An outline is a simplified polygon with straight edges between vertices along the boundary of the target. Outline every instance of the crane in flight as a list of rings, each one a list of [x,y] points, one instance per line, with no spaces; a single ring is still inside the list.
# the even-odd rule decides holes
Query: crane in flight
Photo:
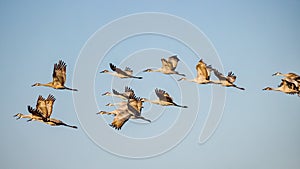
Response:
[[[216,84],[219,84],[226,87],[234,87],[241,90],[245,90],[245,88],[240,87],[234,84],[234,81],[235,83],[237,77],[235,76],[233,72],[228,72],[228,74],[229,75],[225,76],[216,69],[214,68],[212,68],[213,71],[215,75],[219,80],[213,82]]]
[[[46,100],[45,98],[44,98],[40,95],[37,100],[36,108],[35,109],[28,105],[28,112],[31,114],[26,115],[19,113],[13,116],[17,118],[17,120],[21,118],[28,118],[27,122],[34,120],[32,121],[37,121],[53,126],[61,126],[61,125],[73,128],[77,128],[77,126],[75,126],[69,125],[60,120],[52,118],[50,118],[50,117],[52,113],[53,105],[56,99],[55,99],[53,95],[49,94]]]
[[[129,96],[134,94],[134,90],[131,88],[127,86],[125,86],[125,89],[123,93],[121,93],[117,91],[114,89],[112,89],[112,93],[110,92],[106,92],[101,95],[103,96],[112,96],[120,98],[124,100],[130,99],[129,98]]]
[[[299,91],[300,89],[300,76],[298,74],[294,73],[288,73],[284,74],[280,72],[277,72],[272,75],[273,76],[284,76],[284,80],[285,80],[294,84],[295,84],[295,85],[298,89]]]
[[[110,126],[118,130],[120,130],[125,123],[130,119],[139,119],[144,120],[148,122],[151,122],[151,120],[147,119],[141,115],[143,101],[141,98],[137,97],[134,95],[130,95],[129,99],[126,101],[121,102],[118,104],[118,108],[114,110],[109,112],[105,111],[101,111],[96,114],[102,114],[113,115],[115,116],[112,123],[111,122]]]
[[[286,80],[282,79],[282,82],[280,84],[277,88],[267,87],[262,90],[269,90],[278,91],[288,94],[295,95],[293,94],[298,94],[298,96],[300,96],[300,92],[294,83],[292,83]]]
[[[59,60],[59,62],[54,64],[54,67],[52,75],[52,82],[46,83],[47,84],[37,83],[33,84],[32,87],[35,86],[43,86],[50,87],[56,89],[65,89],[74,91],[78,91],[77,89],[73,89],[65,86],[64,85],[66,81],[66,68],[67,66],[65,62],[61,60]]]
[[[162,65],[162,67],[157,69],[150,69],[150,68],[143,71],[144,72],[161,72],[161,73],[170,75],[171,74],[176,74],[181,76],[185,76],[185,75],[180,73],[176,71],[175,70],[179,61],[180,61],[178,57],[175,55],[170,57],[169,56],[168,60],[167,60],[163,58],[161,59]]]
[[[131,78],[142,79],[142,77],[133,76],[132,73],[133,75],[133,70],[131,68],[127,67],[123,70],[117,67],[111,63],[109,64],[111,69],[114,72],[109,72],[111,71],[104,69],[106,70],[104,70],[99,73],[105,73],[121,78]]]
[[[188,79],[184,77],[178,80],[179,81],[185,80],[186,81],[194,82],[200,84],[204,84],[215,83],[215,82],[210,80],[210,76],[211,74],[212,68],[211,66],[206,64],[203,60],[202,58],[197,64],[196,66],[197,76],[193,79]]]
[[[178,105],[178,104],[174,102],[172,97],[165,91],[161,89],[156,88],[155,91],[156,94],[158,98],[157,100],[149,100],[145,98],[142,98],[142,101],[147,102],[148,102],[159,105],[164,106],[175,106],[185,108],[189,108],[186,106]]]

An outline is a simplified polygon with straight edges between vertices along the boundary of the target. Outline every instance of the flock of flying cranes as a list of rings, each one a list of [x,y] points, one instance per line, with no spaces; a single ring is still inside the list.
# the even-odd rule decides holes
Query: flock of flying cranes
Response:
[[[144,102],[148,102],[162,106],[175,106],[183,108],[189,108],[186,106],[179,105],[173,101],[173,98],[164,90],[156,88],[155,93],[158,98],[157,100],[149,100],[145,98],[137,97],[133,89],[127,86],[125,86],[124,92],[119,92],[112,88],[112,93],[108,92],[101,94],[104,96],[109,96],[121,98],[123,101],[113,104],[109,103],[105,106],[115,106],[118,108],[109,112],[105,111],[101,111],[95,114],[101,114],[114,115],[113,122],[109,125],[116,129],[120,130],[125,123],[130,119],[140,119],[149,122],[152,121],[142,116],[141,114]],[[221,73],[210,65],[208,65],[201,59],[196,66],[197,76],[193,79],[187,79],[184,74],[180,73],[175,70],[180,59],[176,56],[172,56],[167,59],[161,58],[162,67],[157,69],[147,69],[142,72],[160,72],[167,75],[174,74],[181,76],[184,76],[177,81],[187,81],[199,84],[217,84],[226,87],[233,87],[244,91],[245,89],[234,84],[236,77],[231,71],[226,76]],[[38,121],[53,126],[58,126],[62,125],[67,127],[78,128],[75,126],[69,125],[59,120],[50,117],[52,113],[53,105],[56,99],[50,94],[46,99],[39,95],[35,109],[28,105],[28,110],[30,114],[26,115],[19,113],[14,116],[18,119],[23,118],[28,118],[28,121]],[[300,97],[300,76],[294,73],[283,74],[278,72],[272,75],[275,76],[284,76],[277,88],[266,87],[262,90],[271,90],[283,92],[287,94],[298,94]],[[60,59],[58,63],[54,64],[53,75],[52,73],[53,81],[45,84],[37,83],[31,86],[44,86],[56,89],[64,89],[73,91],[77,91],[77,89],[73,89],[65,86],[66,78],[66,64]],[[100,73],[106,73],[121,78],[129,78],[142,79],[142,77],[134,76],[133,74],[133,70],[127,67],[123,70],[110,63],[109,65],[112,71],[106,70],[101,71]],[[211,80],[211,73],[212,71],[218,80]]]

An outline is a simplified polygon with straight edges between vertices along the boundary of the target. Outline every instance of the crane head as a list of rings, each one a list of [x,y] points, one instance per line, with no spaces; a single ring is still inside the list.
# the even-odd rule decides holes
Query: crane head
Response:
[[[152,69],[147,69],[142,72],[152,72]]]
[[[40,86],[40,83],[36,83],[30,86],[32,86],[32,87],[36,86]]]
[[[18,113],[13,116],[17,118],[15,119],[18,120],[23,117],[23,114],[19,113]]]
[[[100,95],[104,96],[111,95],[111,93],[110,92],[106,92]]]
[[[105,73],[110,72],[108,70],[104,70],[99,73]]]
[[[271,75],[274,76],[278,76],[282,74],[283,73],[277,72]]]

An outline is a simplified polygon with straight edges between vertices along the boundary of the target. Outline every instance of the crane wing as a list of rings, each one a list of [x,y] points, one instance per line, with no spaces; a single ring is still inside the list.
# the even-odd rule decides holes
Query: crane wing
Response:
[[[228,73],[228,74],[226,78],[228,82],[233,83],[236,81],[236,77],[232,71],[231,71],[229,72]]]
[[[128,74],[124,71],[119,68],[118,68],[114,65],[111,63],[110,62],[110,66],[111,70],[112,70],[119,74],[126,76],[131,76]]]
[[[29,111],[32,115],[37,116],[43,118],[44,118],[42,114],[39,110],[35,109],[28,105],[27,107],[28,109],[28,113]]]
[[[172,65],[172,70],[174,71],[176,69],[177,65],[180,60],[179,59],[175,54],[174,56],[172,56],[168,58],[168,62]]]
[[[126,73],[129,75],[132,75],[133,74],[133,70],[131,68],[127,67],[126,67],[124,71]]]
[[[159,89],[155,89],[155,92],[157,96],[159,99],[159,100],[168,102],[172,103],[173,101],[173,100],[169,95],[168,93],[163,90]]]
[[[282,85],[286,85],[289,89],[296,90],[297,90],[297,86],[293,83],[288,81],[289,80],[282,79],[282,81],[280,85],[277,87],[281,87]]]
[[[60,84],[61,86],[65,86],[64,85],[66,81],[66,63],[64,61],[60,60],[59,61],[59,62],[54,64],[53,75],[52,73],[53,81],[56,84]]]
[[[50,117],[52,113],[53,107],[53,105],[56,99],[55,98],[53,95],[49,94],[46,100],[47,114],[47,118],[51,118]]]
[[[227,80],[227,78],[221,73],[216,69],[212,68],[214,69],[212,69],[216,77],[221,81],[223,80]]]
[[[113,121],[110,126],[111,126],[116,129],[119,130],[121,129],[123,125],[127,122],[132,115],[125,111],[119,113],[114,117]]]
[[[40,112],[40,113],[43,118],[47,118],[48,113],[47,108],[46,101],[40,94],[37,100],[36,109],[36,110]]]
[[[134,93],[134,90],[131,88],[127,86],[125,86],[125,92]]]
[[[128,109],[128,111],[134,115],[135,116],[140,116],[141,114],[142,106],[143,102],[142,102],[140,97],[136,97],[135,95],[130,95],[128,101],[127,105]]]
[[[172,69],[172,64],[165,59],[163,58],[161,59],[162,65],[162,69],[163,69],[167,71],[171,71]]]
[[[201,59],[196,66],[197,74],[197,78],[209,80],[209,74],[207,70],[206,63],[204,63],[202,59]],[[211,68],[210,66],[209,68]]]

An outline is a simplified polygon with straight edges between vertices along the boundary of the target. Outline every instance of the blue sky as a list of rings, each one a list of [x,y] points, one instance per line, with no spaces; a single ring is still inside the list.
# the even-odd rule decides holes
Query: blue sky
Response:
[[[224,2],[210,1],[196,1],[182,2],[168,1],[119,1],[105,2],[91,1],[87,2],[71,1],[29,1],[25,2],[11,1],[0,1],[1,36],[0,45],[2,83],[1,88],[2,97],[1,102],[2,109],[0,127],[2,136],[1,147],[1,168],[105,168],[109,167],[138,168],[226,168],[230,169],[245,168],[300,168],[299,97],[275,92],[261,91],[266,86],[277,86],[281,78],[270,76],[276,72],[295,72],[299,74],[300,34],[299,9],[300,5],[299,1],[228,1]],[[183,18],[195,25],[206,35],[214,46],[220,58],[225,72],[232,71],[237,75],[237,84],[246,88],[245,92],[230,88],[226,88],[226,99],[223,117],[213,136],[204,144],[197,144],[199,134],[209,110],[211,86],[198,86],[201,109],[193,127],[186,137],[176,147],[165,153],[151,158],[139,159],[124,158],[110,153],[100,148],[85,133],[75,110],[71,91],[58,91],[48,88],[29,87],[36,82],[50,82],[53,64],[62,58],[67,64],[67,86],[72,86],[72,80],[77,58],[86,41],[99,29],[114,20],[124,16],[141,12],[163,12]],[[95,100],[101,110],[113,110],[102,105],[113,100],[99,96],[110,88],[112,78],[108,75],[100,75],[99,70],[107,69],[109,61],[117,64],[124,58],[141,49],[162,48],[177,54],[181,60],[179,70],[184,71],[184,62],[194,74],[194,67],[198,60],[192,56],[187,56],[194,54],[179,43],[164,37],[146,35],[131,38],[117,45],[107,54],[106,58],[98,67],[98,72],[95,72]],[[35,122],[28,123],[23,120],[16,121],[12,116],[18,112],[26,113],[28,105],[35,106],[37,97],[41,94],[46,97],[51,92],[57,99],[54,106],[53,117],[78,126],[78,130],[61,127],[52,127]],[[145,74],[135,70],[139,75],[143,76],[147,86],[141,86],[138,81],[133,81],[132,86],[142,97],[155,97],[151,94],[156,86],[165,89],[180,103],[188,105],[188,100],[181,100],[176,84],[177,76],[170,77],[159,74]],[[119,134],[141,137],[156,134],[169,127],[179,114],[178,109],[169,107],[152,124],[139,126],[134,122],[128,122]],[[145,104],[145,115],[151,115],[151,110],[163,110],[159,107]],[[159,67],[161,62],[157,59],[165,56],[153,56],[156,60],[148,67]],[[117,89],[122,90],[118,82],[129,82],[115,79]],[[101,128],[94,128],[98,130],[101,139]],[[197,84],[184,84],[193,87]],[[93,115],[97,112],[85,112]],[[109,122],[113,118],[105,117]],[[149,130],[147,134],[142,132]]]

